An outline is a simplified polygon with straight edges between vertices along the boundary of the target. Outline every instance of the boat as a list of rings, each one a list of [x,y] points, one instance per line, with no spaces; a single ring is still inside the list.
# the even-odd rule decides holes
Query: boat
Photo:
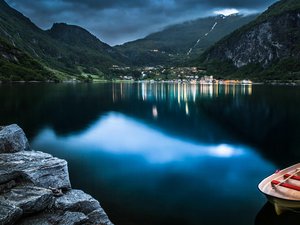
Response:
[[[279,215],[286,211],[300,212],[300,163],[299,163],[285,169],[276,171],[275,173],[261,181],[258,186],[259,189],[275,207],[276,214]]]

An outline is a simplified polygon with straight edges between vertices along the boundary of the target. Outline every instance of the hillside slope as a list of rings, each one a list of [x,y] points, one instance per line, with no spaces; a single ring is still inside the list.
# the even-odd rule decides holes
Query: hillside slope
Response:
[[[127,43],[116,47],[119,50],[125,55],[132,60],[133,64],[140,65],[176,64],[181,62],[185,59],[192,58],[202,53],[216,42],[231,32],[255,19],[257,15],[244,16],[236,14],[228,16],[219,16],[203,18],[168,27],[159,32],[151,34],[142,39]]]
[[[0,0],[0,37],[10,43],[14,46],[22,50],[49,68],[60,71],[72,75],[79,75],[83,73],[89,73],[101,75],[113,64],[122,64],[117,60],[123,58],[113,48],[105,44],[87,31],[82,28],[65,25],[55,24],[50,31],[41,30],[26,17],[19,12],[10,7],[4,0]],[[62,32],[66,32],[62,37],[61,36]],[[74,41],[76,38],[76,44]]]
[[[260,80],[288,80],[293,79],[300,80],[300,0],[281,0],[273,5],[265,12],[255,20],[247,25],[237,30],[217,43],[202,55],[196,64],[205,64],[208,68],[209,72],[225,76],[238,77],[245,77]]]
[[[25,53],[3,40],[0,38],[0,81],[4,82],[17,81],[32,81],[30,80],[40,81],[55,80],[54,75],[49,71],[44,68],[45,67]]]

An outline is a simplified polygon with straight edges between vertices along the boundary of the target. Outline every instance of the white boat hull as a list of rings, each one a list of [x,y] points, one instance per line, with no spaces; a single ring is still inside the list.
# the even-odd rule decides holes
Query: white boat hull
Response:
[[[300,174],[300,169],[298,172],[298,168],[300,168],[300,163],[297,164],[290,167],[275,173],[272,175],[264,179],[258,186],[259,190],[264,194],[270,202],[274,205],[277,215],[279,215],[286,211],[296,211],[300,212],[300,191],[282,186],[285,184],[293,186],[300,187],[300,180],[290,179],[293,176],[287,176],[287,174],[293,174],[299,176]],[[271,184],[274,180],[278,181],[278,185]]]

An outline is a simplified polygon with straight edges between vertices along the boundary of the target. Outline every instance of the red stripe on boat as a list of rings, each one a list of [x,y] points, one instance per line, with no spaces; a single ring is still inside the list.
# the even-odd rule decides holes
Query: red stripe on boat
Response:
[[[300,187],[298,186],[287,183],[281,183],[280,185],[280,182],[276,180],[272,180],[271,182],[273,185],[277,185],[287,188],[295,190],[300,191]]]
[[[291,177],[289,178],[292,179],[300,181],[300,176],[295,176],[297,175],[292,176],[289,174],[285,174],[284,177],[285,178]]]

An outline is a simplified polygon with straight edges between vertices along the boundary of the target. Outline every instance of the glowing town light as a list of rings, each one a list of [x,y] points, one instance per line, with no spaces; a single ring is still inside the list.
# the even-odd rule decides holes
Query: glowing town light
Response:
[[[152,108],[152,112],[153,118],[157,118],[158,116],[158,111],[156,106],[153,106]]]

